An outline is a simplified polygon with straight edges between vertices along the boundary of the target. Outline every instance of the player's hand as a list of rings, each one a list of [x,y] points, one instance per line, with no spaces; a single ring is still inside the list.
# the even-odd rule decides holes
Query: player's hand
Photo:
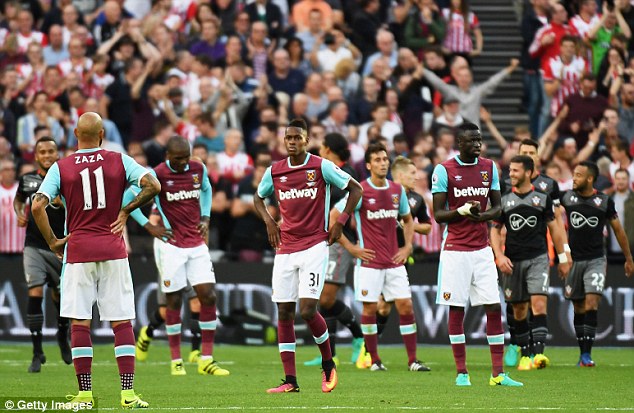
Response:
[[[570,262],[565,262],[567,263],[559,263],[558,266],[558,271],[559,277],[563,280],[565,280],[569,273],[571,268],[571,266]]]
[[[122,236],[123,232],[124,231],[129,214],[122,210],[121,209],[118,215],[117,220],[110,225],[111,231],[114,235]]]
[[[328,242],[328,246],[332,245],[338,241],[342,234],[343,229],[343,225],[339,222],[335,222],[333,226],[329,229]]]
[[[162,225],[154,225],[148,222],[144,227],[151,236],[165,242],[166,241],[173,239],[173,235],[172,231],[166,228]]]
[[[407,261],[412,251],[412,250],[411,246],[406,246],[399,248],[398,251],[392,258],[393,263],[398,264],[405,264]]]
[[[364,262],[366,263],[371,261],[374,260],[376,255],[374,250],[372,250],[360,247],[359,245],[356,245],[352,247],[352,249],[348,252],[355,258],[360,259]]]
[[[270,245],[275,249],[279,249],[281,241],[280,236],[280,229],[278,224],[274,221],[269,219],[265,222],[266,224],[268,237]]]
[[[63,259],[64,249],[66,244],[71,235],[70,233],[62,239],[54,238],[53,243],[49,243],[49,248],[50,248],[52,252],[54,252],[59,259]]]
[[[508,276],[512,274],[513,270],[513,264],[509,258],[505,256],[500,257],[496,259],[496,264],[499,269],[503,274]]]
[[[209,228],[209,218],[207,217],[203,217],[205,218],[202,218],[200,223],[197,227],[197,229],[202,238],[207,239],[208,232]]]
[[[624,267],[626,277],[632,277],[633,274],[634,276],[634,261],[630,259],[631,260],[626,260]]]
[[[21,213],[16,215],[18,220],[17,225],[20,227],[26,227],[28,223],[28,219],[26,215]]]

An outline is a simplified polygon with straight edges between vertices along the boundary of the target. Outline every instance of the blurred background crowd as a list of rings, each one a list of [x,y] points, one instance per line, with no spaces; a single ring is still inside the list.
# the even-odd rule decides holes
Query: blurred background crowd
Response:
[[[538,140],[541,169],[565,190],[572,188],[572,170],[577,163],[588,159],[598,163],[601,173],[597,188],[612,195],[630,240],[634,240],[634,60],[634,8],[629,0],[528,0],[89,0],[0,0],[0,254],[21,254],[25,229],[18,226],[12,204],[19,175],[35,169],[33,145],[40,136],[53,136],[63,157],[77,148],[73,133],[78,117],[86,111],[97,111],[104,119],[106,138],[102,147],[128,154],[150,169],[164,160],[166,141],[176,133],[190,140],[194,154],[206,164],[213,186],[212,227],[209,245],[215,259],[258,261],[272,257],[264,226],[253,212],[253,193],[267,166],[285,156],[282,133],[289,119],[302,116],[310,126],[310,151],[319,154],[327,134],[337,132],[348,138],[349,148],[336,148],[341,161],[350,163],[362,180],[368,175],[362,157],[369,142],[383,141],[392,156],[403,155],[413,159],[419,171],[417,188],[431,211],[430,174],[435,165],[456,154],[455,127],[466,120],[479,124],[487,137],[483,155],[495,159],[504,180],[508,163],[524,138]],[[441,247],[442,228],[435,222],[429,235],[415,235],[416,259],[435,259]],[[150,251],[149,235],[131,221],[128,230],[132,253]],[[611,234],[605,233],[610,259],[619,260],[621,251]],[[510,27],[518,36],[491,40],[495,27]],[[507,114],[499,115],[482,106],[486,99],[500,104]],[[488,68],[503,55],[505,64],[478,73],[478,67]],[[511,16],[496,13],[505,6],[514,10]],[[505,45],[511,47],[510,55],[497,51]],[[496,126],[503,117],[507,120],[504,129]],[[478,17],[487,12],[488,25]]]

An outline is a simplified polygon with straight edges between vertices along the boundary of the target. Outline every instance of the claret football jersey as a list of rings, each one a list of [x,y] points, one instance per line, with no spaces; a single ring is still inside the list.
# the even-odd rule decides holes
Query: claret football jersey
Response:
[[[452,210],[459,208],[469,201],[479,201],[483,212],[487,207],[490,191],[500,191],[500,186],[497,168],[491,160],[484,158],[476,158],[474,163],[468,164],[461,161],[458,155],[437,165],[434,170],[432,177],[432,193],[447,193],[447,206]],[[476,222],[462,217],[447,224],[443,238],[443,249],[457,251],[475,251],[489,246],[488,233],[488,227],[486,222]]]
[[[287,254],[305,250],[327,239],[328,235],[328,220],[330,200],[330,184],[334,185],[341,189],[346,189],[351,176],[331,162],[318,156],[307,153],[304,164],[292,166],[289,158],[284,159],[277,162],[267,169],[257,190],[257,195],[262,199],[274,194],[279,205],[282,221],[280,229],[281,235],[281,244],[278,254]]]

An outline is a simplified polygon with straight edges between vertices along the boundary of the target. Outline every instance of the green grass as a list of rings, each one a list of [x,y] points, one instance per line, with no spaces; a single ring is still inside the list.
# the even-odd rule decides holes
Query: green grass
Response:
[[[332,394],[322,394],[320,388],[320,370],[316,367],[304,367],[302,363],[317,354],[316,346],[302,346],[297,353],[300,394],[267,395],[265,390],[278,384],[283,375],[276,347],[249,347],[216,345],[215,356],[232,374],[228,377],[198,376],[194,365],[186,365],[188,376],[172,378],[169,373],[169,351],[164,342],[154,342],[147,362],[138,363],[135,387],[151,405],[152,410],[171,410],[220,411],[225,410],[302,411],[331,410],[359,411],[384,410],[474,411],[527,411],[550,410],[563,411],[634,410],[634,349],[596,348],[593,355],[598,368],[576,368],[578,350],[571,348],[550,348],[547,352],[553,364],[545,370],[524,372],[512,371],[512,377],[525,383],[523,388],[489,387],[490,359],[487,347],[468,347],[467,354],[472,384],[471,388],[456,388],[454,384],[455,372],[450,347],[419,347],[419,356],[434,370],[428,374],[406,371],[405,351],[402,346],[381,347],[380,352],[388,372],[373,372],[356,369],[349,361],[350,347],[340,346],[342,364],[339,368],[340,384]],[[26,373],[30,360],[30,346],[3,343],[0,347],[0,396],[62,397],[67,394],[76,392],[77,386],[73,368],[62,363],[57,348],[52,345],[44,347],[49,359],[39,375]],[[100,410],[119,410],[119,381],[112,345],[100,345],[95,348],[93,368],[93,388]],[[184,357],[188,350],[184,344]]]

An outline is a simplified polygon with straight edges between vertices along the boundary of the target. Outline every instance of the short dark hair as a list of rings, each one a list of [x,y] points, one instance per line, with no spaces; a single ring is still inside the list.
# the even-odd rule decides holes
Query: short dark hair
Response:
[[[523,165],[524,171],[531,171],[531,173],[534,169],[534,163],[533,159],[529,156],[525,155],[515,155],[510,161],[510,163],[520,163]]]
[[[371,155],[377,153],[382,152],[382,151],[387,153],[387,149],[386,148],[383,144],[377,142],[375,143],[371,143],[368,147],[365,153],[365,161],[366,163],[370,163],[371,157]]]
[[[339,133],[333,132],[325,135],[323,144],[339,157],[340,161],[347,162],[350,157],[349,143],[343,135]]]
[[[43,136],[37,140],[34,146],[34,150],[37,151],[37,147],[40,143],[47,142],[51,142],[57,146],[57,143],[53,137],[49,136]]]
[[[44,130],[49,130],[50,132],[50,127],[47,125],[36,125],[33,130],[33,134],[36,135],[41,131]]]
[[[577,41],[577,37],[570,35],[565,35],[561,38],[560,43],[561,44],[562,44],[567,41],[573,42],[576,46],[578,39]],[[591,0],[593,1],[595,0]]]
[[[616,176],[616,174],[619,173],[625,173],[629,179],[630,176],[630,172],[627,169],[623,168],[618,168],[614,173],[615,178]]]
[[[305,120],[301,118],[294,118],[289,122],[288,127],[297,127],[307,131],[308,133],[308,128]]]
[[[520,141],[520,147],[524,145],[534,147],[537,151],[539,147],[539,143],[532,139],[524,139]]]
[[[578,164],[580,166],[586,167],[588,171],[593,178],[593,182],[595,182],[599,174],[599,170],[597,164],[593,162],[589,161],[583,161]]]
[[[209,151],[207,145],[203,144],[205,143],[195,143],[192,148],[193,149],[203,149],[207,154]]]
[[[456,136],[458,139],[462,139],[468,132],[480,132],[480,130],[479,126],[471,122],[467,121],[465,122],[464,122],[458,126],[456,132]]]
[[[618,140],[616,141],[610,145],[610,149],[614,149],[618,151],[625,152],[627,153],[629,149],[629,147],[627,143],[621,140]],[[628,156],[629,158],[629,153]]]
[[[174,150],[178,150],[186,147],[189,148],[189,144],[188,140],[183,137],[179,135],[173,135],[168,141],[166,145],[166,149],[169,153],[170,152]]]

